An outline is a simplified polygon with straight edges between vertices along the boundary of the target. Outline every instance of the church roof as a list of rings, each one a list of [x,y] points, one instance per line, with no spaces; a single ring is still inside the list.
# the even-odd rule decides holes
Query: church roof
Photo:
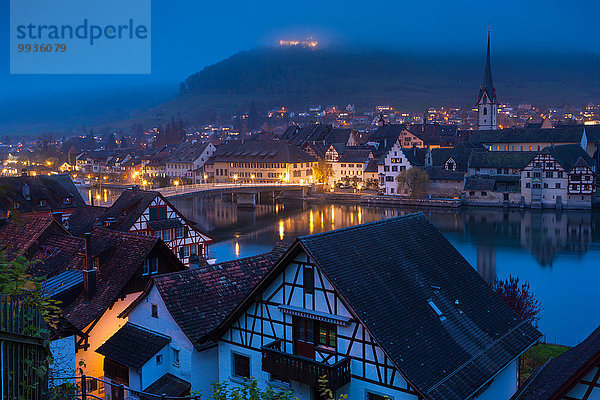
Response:
[[[479,98],[480,102],[484,93],[486,93],[492,103],[497,103],[495,87],[493,83],[492,75],[491,71],[490,50],[490,32],[488,28],[488,37],[487,48],[486,63],[484,72],[483,83],[480,89]]]

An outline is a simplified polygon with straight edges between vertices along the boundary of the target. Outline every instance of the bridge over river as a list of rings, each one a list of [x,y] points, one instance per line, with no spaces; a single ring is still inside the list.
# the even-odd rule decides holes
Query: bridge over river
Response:
[[[296,198],[305,198],[311,189],[312,184],[278,183],[208,183],[204,184],[178,185],[160,188],[145,188],[142,184],[141,189],[157,191],[167,198],[175,198],[194,195],[199,196],[229,195],[237,202],[239,206],[248,206],[253,207],[259,200],[265,196],[273,197]],[[110,207],[121,193],[116,193],[110,196],[104,196],[98,195],[94,200],[94,205]],[[91,194],[88,198],[89,203],[92,199]]]

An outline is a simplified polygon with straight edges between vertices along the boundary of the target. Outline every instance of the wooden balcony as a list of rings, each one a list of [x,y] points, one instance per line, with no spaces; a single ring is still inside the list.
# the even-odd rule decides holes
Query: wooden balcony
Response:
[[[304,357],[286,353],[282,349],[282,344],[281,340],[276,340],[262,348],[262,370],[278,376],[278,377],[298,382],[309,385],[314,388],[319,388],[319,379],[325,378],[327,382],[326,387],[334,391],[349,383],[351,378],[350,369],[350,358],[345,358],[334,364],[328,364],[320,362]]]

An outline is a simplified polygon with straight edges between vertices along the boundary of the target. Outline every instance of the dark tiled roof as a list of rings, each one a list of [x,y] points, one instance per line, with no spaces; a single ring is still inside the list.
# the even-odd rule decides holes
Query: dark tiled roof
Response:
[[[488,144],[497,143],[580,143],[583,134],[584,126],[563,126],[552,129],[530,128],[524,128],[506,129],[494,131],[469,131],[469,137],[471,141]]]
[[[537,340],[541,333],[522,320],[495,294],[474,269],[431,223],[422,213],[406,216],[299,238],[299,242],[318,265],[404,375],[426,398],[438,400],[465,399],[490,379],[502,368]],[[429,304],[431,299],[446,317],[441,319]]]
[[[427,152],[427,148],[422,148],[413,147],[411,148],[403,148],[402,151],[405,156],[409,162],[412,166],[416,166],[420,167],[425,165],[425,159]]]
[[[183,142],[178,145],[176,149],[170,157],[169,156],[168,162],[173,163],[192,163],[196,161],[202,154],[210,144],[209,142],[205,143],[197,142],[193,143],[187,142]]]
[[[213,162],[264,162],[287,163],[313,162],[317,160],[304,151],[285,140],[271,141],[250,141],[234,140],[219,147],[212,157]]]
[[[99,347],[96,352],[112,360],[133,368],[140,368],[165,346],[170,342],[171,338],[138,326],[128,322]]]
[[[580,163],[593,168],[596,164],[595,162],[580,145],[574,144],[569,145],[549,146],[543,149],[541,153],[552,155],[567,172]]]
[[[74,236],[80,236],[89,231],[93,228],[95,222],[100,220],[101,215],[108,209],[105,207],[85,205],[84,206],[78,207],[70,216],[67,221],[68,229]]]
[[[80,259],[78,255],[84,247],[84,239],[66,234],[54,234],[47,237],[37,248],[31,255],[30,259],[39,260],[39,263],[35,264],[30,272],[37,276],[43,276],[52,277],[63,272],[67,267],[72,266]]]
[[[158,192],[142,190],[138,188],[132,188],[124,191],[114,203],[104,213],[100,215],[100,221],[104,221],[109,218],[114,218],[116,222],[110,228],[125,232],[130,230],[131,228],[158,195]]]
[[[190,393],[191,385],[190,383],[169,373],[167,373],[142,391],[146,393],[154,394],[159,396],[163,394],[167,396],[179,397],[184,396]],[[140,396],[142,400],[158,400],[158,397],[151,396],[151,397],[142,396]]]
[[[40,236],[44,235],[46,231],[57,231],[61,230],[62,226],[53,220],[51,216],[28,215],[24,214],[17,217],[11,216],[0,230],[0,252],[5,252],[10,258],[23,255],[40,244]]]
[[[462,181],[465,175],[463,172],[457,171],[447,170],[442,167],[438,166],[430,166],[423,168],[427,173],[431,180],[449,180]]]
[[[493,191],[495,184],[495,179],[491,178],[486,178],[478,176],[472,176],[466,178],[464,188],[465,191],[470,190],[486,190]]]
[[[196,348],[201,348],[204,336],[221,323],[234,308],[251,290],[270,269],[279,258],[284,250],[281,246],[276,246],[272,252],[220,263],[212,266],[158,276],[154,278],[154,282],[171,315]]]
[[[468,163],[472,154],[476,152],[485,152],[486,150],[482,144],[474,142],[463,142],[453,148],[439,148],[431,149],[432,163],[433,166],[443,166],[451,157],[457,165],[457,170],[464,172],[466,172],[468,168]]]
[[[499,151],[484,151],[480,152],[472,152],[469,161],[469,168],[499,168],[522,169],[534,158],[537,153],[535,152],[521,152]]]
[[[295,125],[291,125],[281,134],[280,139],[289,141],[295,145],[300,146],[308,142],[320,142],[328,145],[334,143],[340,143],[347,144],[352,133],[352,129],[338,128],[334,128],[330,125],[318,124],[309,124],[302,127]]]
[[[521,390],[511,399],[515,400],[547,400],[557,398],[562,398],[572,386],[572,382],[581,379],[587,375],[600,358],[600,326],[596,330],[581,343],[547,363],[541,370],[535,372],[530,379],[523,385]]]
[[[339,158],[339,162],[360,163],[365,163],[369,160],[369,156],[372,154],[371,149],[367,148],[355,148],[347,147],[344,152]]]
[[[160,230],[179,227],[183,226],[182,222],[178,219],[176,218],[173,218],[169,219],[164,219],[160,220],[150,221],[146,224],[153,230]]]
[[[377,159],[370,159],[365,169],[365,172],[373,172],[377,173],[378,171],[378,164],[379,160]]]
[[[13,209],[13,205],[16,201],[21,203],[21,208],[18,210],[23,213],[47,211],[45,212],[68,210],[84,205],[85,202],[68,174],[57,174],[59,175],[38,176],[0,177],[0,188],[2,191],[0,198],[0,212],[4,213]],[[28,186],[30,194],[29,201],[24,195],[23,187]],[[38,205],[40,200],[45,200],[45,205],[41,206]],[[71,199],[70,203],[64,205],[66,197]]]

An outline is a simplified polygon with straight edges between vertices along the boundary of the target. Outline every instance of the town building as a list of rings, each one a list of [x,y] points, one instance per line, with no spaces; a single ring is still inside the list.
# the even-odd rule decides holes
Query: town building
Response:
[[[157,276],[137,299],[119,316],[129,321],[130,327],[124,327],[106,342],[98,351],[119,367],[121,381],[125,381],[133,389],[146,391],[158,379],[168,375],[185,382],[192,391],[210,392],[211,385],[219,380],[217,341],[207,339],[209,333],[224,320],[272,267],[288,247],[279,244],[271,252],[225,262],[209,266],[202,266],[185,271]],[[145,346],[143,355],[132,358],[130,349],[146,339],[152,337],[153,346]],[[177,396],[173,392],[166,395]]]
[[[379,190],[382,194],[391,195],[408,195],[408,188],[404,193],[399,193],[397,178],[401,172],[410,168],[413,166],[409,158],[411,154],[415,154],[417,148],[411,149],[407,149],[402,147],[399,139],[385,154],[380,157],[378,164],[379,186]]]
[[[563,208],[591,208],[592,198],[596,191],[596,163],[583,149],[581,145],[571,144],[572,145],[550,146],[545,148],[528,163],[521,173],[521,191],[525,205],[534,208],[550,207]]]
[[[550,358],[539,368],[532,373],[530,377],[510,400],[550,400],[579,399],[592,400],[600,397],[600,327],[592,332],[584,341],[555,358]]]
[[[313,181],[313,168],[317,160],[304,151],[285,140],[269,141],[253,141],[235,140],[220,146],[206,165],[205,172],[210,182],[223,183],[308,183]]]
[[[487,52],[483,83],[480,89],[477,103],[478,111],[478,130],[497,130],[497,123],[498,103],[496,95],[496,89],[493,83],[491,70],[490,51],[490,29],[488,28]]]
[[[186,178],[194,179],[195,175],[193,171],[201,169],[204,165],[214,153],[216,149],[212,143],[208,142],[203,143],[198,141],[185,141],[178,145],[171,156],[165,161],[166,166],[165,169],[166,176],[174,178]]]
[[[31,176],[25,175],[14,177],[0,177],[0,186],[3,192],[0,198],[0,213],[1,217],[7,217],[13,212],[25,214],[50,215],[54,212],[60,212],[65,219],[79,207],[85,205],[83,198],[68,174],[58,174],[46,176]]]
[[[213,240],[198,229],[163,196],[157,191],[148,191],[137,188],[131,188],[124,191],[111,207],[105,209],[89,207],[80,207],[67,222],[69,231],[77,236],[89,231],[97,224],[113,230],[136,233],[161,238],[183,264],[189,265],[190,256],[199,256],[205,259],[210,259],[208,246]]]
[[[280,135],[280,139],[288,141],[297,146],[302,146],[306,143],[315,143],[320,142],[326,145],[337,143],[349,146],[355,146],[358,144],[352,130],[344,128],[335,128],[331,125],[325,124],[308,124],[302,127],[294,124],[287,127],[285,131]]]
[[[261,387],[271,385],[289,390],[299,399],[318,399],[319,380],[326,375],[325,386],[333,391],[336,397],[343,394],[352,399],[408,399],[445,400],[475,398],[483,400],[509,398],[517,389],[519,356],[538,340],[540,333],[517,316],[489,287],[476,272],[422,213],[419,213],[299,238],[244,300],[211,335],[217,339],[219,381],[229,380],[231,384],[243,384],[244,380],[253,377]]]

